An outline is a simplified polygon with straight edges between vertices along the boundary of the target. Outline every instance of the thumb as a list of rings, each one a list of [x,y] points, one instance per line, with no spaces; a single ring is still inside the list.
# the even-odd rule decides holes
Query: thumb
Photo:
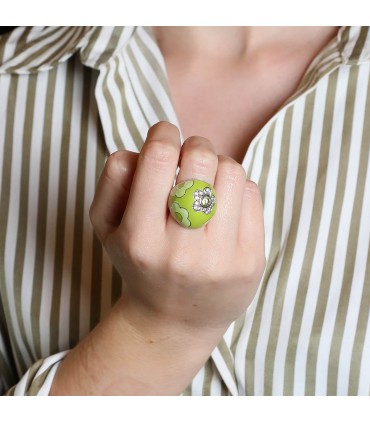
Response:
[[[104,241],[108,235],[114,231],[119,225],[126,207],[134,174],[136,169],[139,153],[124,150],[118,151],[109,156],[106,162],[105,166],[98,182],[94,198],[90,208],[90,219],[97,234],[101,241]]]

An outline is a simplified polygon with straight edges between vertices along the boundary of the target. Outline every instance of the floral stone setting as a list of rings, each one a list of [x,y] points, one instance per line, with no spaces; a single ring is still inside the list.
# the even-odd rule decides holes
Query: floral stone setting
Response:
[[[213,187],[209,184],[200,180],[195,179],[193,180],[188,180],[175,185],[170,192],[168,202],[168,206],[171,214],[178,223],[185,228],[196,229],[201,227],[208,223],[215,213],[216,209],[216,193]]]

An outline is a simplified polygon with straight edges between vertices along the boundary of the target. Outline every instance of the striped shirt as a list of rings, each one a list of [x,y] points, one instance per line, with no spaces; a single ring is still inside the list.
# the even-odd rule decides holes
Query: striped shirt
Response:
[[[96,184],[108,155],[120,148],[140,152],[150,126],[163,119],[180,126],[170,97],[164,60],[149,27],[19,27],[0,37],[0,391],[16,395],[48,395],[56,370],[69,350],[103,318],[121,293],[122,282],[93,232],[88,215]],[[223,338],[182,395],[368,395],[370,391],[370,221],[368,213],[370,209],[370,33],[367,27],[342,27],[336,36],[312,61],[295,92],[267,122],[253,140],[242,162],[248,177],[259,185],[264,205],[267,265],[256,295],[245,313],[229,327]]]

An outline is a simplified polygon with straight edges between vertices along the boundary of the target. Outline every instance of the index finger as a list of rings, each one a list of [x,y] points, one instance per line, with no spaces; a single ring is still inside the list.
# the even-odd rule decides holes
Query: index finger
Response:
[[[176,174],[181,148],[180,134],[178,128],[171,123],[162,121],[154,125],[149,129],[146,141],[139,154],[136,170],[134,175],[129,197],[125,212],[122,221],[122,225],[126,225],[129,229],[139,224],[145,234],[147,231],[164,230],[168,215],[167,204],[169,193],[173,186]]]

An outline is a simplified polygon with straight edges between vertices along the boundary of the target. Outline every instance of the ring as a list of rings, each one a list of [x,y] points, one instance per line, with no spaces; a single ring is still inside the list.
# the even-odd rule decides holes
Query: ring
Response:
[[[211,185],[206,182],[196,179],[190,179],[175,185],[170,192],[168,202],[168,206],[171,214],[175,221],[185,228],[194,229],[200,228],[209,222],[216,212],[216,191]]]

